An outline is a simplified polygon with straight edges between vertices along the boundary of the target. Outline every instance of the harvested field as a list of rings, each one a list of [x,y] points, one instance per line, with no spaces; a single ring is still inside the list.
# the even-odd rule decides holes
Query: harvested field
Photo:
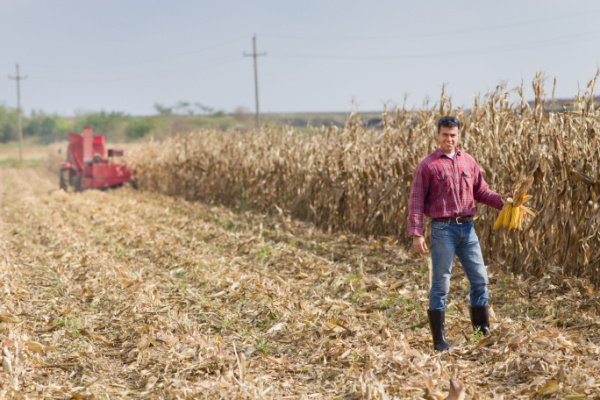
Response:
[[[577,278],[562,278],[562,268],[549,268],[538,278],[523,278],[504,273],[497,265],[490,265],[490,300],[494,313],[491,338],[474,338],[468,316],[467,282],[460,267],[455,269],[448,304],[447,336],[455,349],[441,355],[433,352],[426,320],[428,281],[426,261],[409,257],[393,239],[369,240],[348,234],[324,234],[321,229],[279,214],[270,216],[124,188],[102,192],[65,193],[58,190],[56,176],[41,169],[0,167],[0,342],[3,367],[0,373],[0,398],[29,398],[118,399],[122,398],[299,399],[442,399],[449,395],[450,379],[464,387],[467,399],[600,398],[600,302],[596,288]]]
[[[31,167],[36,167],[45,165],[47,159],[48,149],[46,146],[40,145],[25,145],[22,150],[23,152],[23,161],[26,166]],[[0,144],[0,166],[9,167],[16,167],[19,163],[19,147],[17,143],[8,144]]]

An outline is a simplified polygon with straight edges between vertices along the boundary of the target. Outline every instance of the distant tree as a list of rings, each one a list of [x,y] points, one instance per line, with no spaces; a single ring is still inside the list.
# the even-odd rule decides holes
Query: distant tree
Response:
[[[158,128],[160,121],[155,117],[137,117],[129,120],[125,129],[125,134],[126,138],[132,140],[144,137],[149,133]]]
[[[185,101],[180,101],[173,106],[169,107],[161,105],[156,102],[154,106],[160,116],[182,115],[193,116],[199,115],[214,116],[221,116],[225,114],[223,110],[217,110],[213,107],[207,106],[199,102],[192,103]]]
[[[196,105],[196,107],[202,112],[207,115],[212,115],[216,112],[214,108],[207,106],[204,105],[198,102],[194,104]]]
[[[17,113],[15,109],[12,109],[5,106],[0,106],[0,142],[5,143],[11,141],[18,140],[17,117]]]
[[[72,123],[57,115],[48,115],[40,111],[33,110],[29,118],[25,118],[23,122],[23,132],[24,136],[28,136],[36,138],[39,142],[46,143],[50,143],[56,140],[65,139],[68,131],[72,129]]]
[[[77,118],[74,125],[75,132],[80,132],[83,127],[92,127],[95,135],[102,135],[112,140],[119,139],[122,134],[122,127],[128,122],[131,117],[122,112],[112,111],[110,112],[102,111],[98,113],[90,113]]]
[[[68,131],[80,133],[83,127],[92,127],[95,135],[106,136],[109,141],[122,140],[132,140],[140,138],[151,132],[156,132],[160,127],[162,123],[160,119],[155,117],[133,117],[121,112],[115,111],[107,112],[107,111],[80,113],[73,119],[67,119],[55,114],[46,114],[42,111],[32,110],[29,116],[23,114],[23,135],[27,138],[31,138],[37,143],[48,143],[58,140],[66,140]],[[18,141],[17,118],[16,110],[0,104],[0,143]]]
[[[173,107],[167,107],[162,105],[158,103],[155,103],[154,106],[155,109],[161,117],[169,116],[173,114]]]
[[[174,107],[175,110],[177,110],[177,114],[182,115],[188,115],[192,116],[196,114],[195,113],[189,102],[183,101],[179,101]]]

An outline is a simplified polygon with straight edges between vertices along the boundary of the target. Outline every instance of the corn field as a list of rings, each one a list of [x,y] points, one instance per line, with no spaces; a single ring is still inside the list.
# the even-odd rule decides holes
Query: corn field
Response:
[[[152,142],[133,151],[128,161],[138,172],[139,185],[143,189],[242,208],[252,208],[284,214],[310,221],[328,232],[352,232],[368,237],[388,237],[406,243],[407,206],[414,170],[421,159],[434,150],[437,144],[436,121],[443,115],[455,115],[462,123],[459,148],[468,152],[476,159],[490,188],[500,193],[511,191],[513,182],[521,176],[533,176],[531,207],[538,212],[536,217],[526,220],[521,232],[496,232],[491,229],[499,211],[483,206],[478,207],[476,226],[487,261],[501,265],[505,270],[540,277],[550,269],[559,269],[561,274],[589,279],[597,285],[600,281],[600,203],[600,111],[593,101],[595,79],[562,110],[547,112],[545,107],[554,105],[554,96],[548,101],[542,74],[538,74],[531,84],[536,102],[528,105],[525,85],[510,90],[501,84],[493,92],[477,97],[469,110],[455,108],[442,91],[441,100],[432,106],[417,110],[399,108],[392,113],[384,112],[381,129],[365,129],[359,115],[352,113],[341,130],[332,126],[316,130],[311,134],[299,133],[290,128],[270,126],[255,132],[223,132],[206,130],[175,136],[163,142]]]

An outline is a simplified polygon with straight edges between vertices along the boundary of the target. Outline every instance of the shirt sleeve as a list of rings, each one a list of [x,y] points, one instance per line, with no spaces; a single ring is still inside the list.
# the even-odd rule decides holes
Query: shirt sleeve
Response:
[[[409,212],[407,234],[409,236],[423,236],[423,224],[424,202],[429,186],[429,175],[427,169],[421,164],[419,164],[415,172],[410,195],[409,202]]]
[[[487,205],[500,210],[502,209],[502,202],[501,195],[489,189],[487,184],[484,179],[480,169],[478,165],[474,162],[474,179],[473,190],[474,198],[476,201]]]

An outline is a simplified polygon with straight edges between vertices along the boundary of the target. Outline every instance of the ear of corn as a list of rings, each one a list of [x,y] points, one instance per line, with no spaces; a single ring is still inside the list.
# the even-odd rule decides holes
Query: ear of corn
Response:
[[[509,225],[509,229],[516,229],[518,226],[518,216],[520,215],[518,205],[517,207],[513,206],[511,210],[511,215]]]
[[[522,230],[523,218],[525,212],[524,211],[523,206],[519,206],[521,207],[518,207],[519,214],[518,219],[518,229],[521,230]]]
[[[504,218],[503,222],[503,226],[505,229],[509,229],[510,225],[511,218],[512,214],[512,204],[508,203],[507,203],[504,210],[505,210]]]
[[[498,230],[503,225],[504,219],[506,212],[504,209],[502,209],[499,215],[494,224],[493,228],[494,230]]]
[[[527,195],[525,191],[530,187],[533,180],[532,178],[518,180],[514,187],[514,196],[512,202],[507,203],[494,224],[493,229],[498,230],[500,226],[510,230],[522,230],[525,213],[535,217],[535,213],[529,208],[523,205],[526,202],[532,198],[532,195]]]

